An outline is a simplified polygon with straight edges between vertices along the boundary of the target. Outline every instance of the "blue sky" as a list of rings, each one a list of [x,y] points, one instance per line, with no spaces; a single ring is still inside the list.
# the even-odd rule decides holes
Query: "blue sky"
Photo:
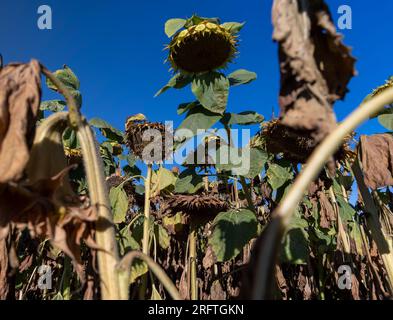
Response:
[[[223,21],[247,21],[241,33],[240,56],[228,71],[244,68],[257,72],[259,79],[250,85],[233,88],[230,94],[228,109],[233,112],[255,110],[269,118],[273,109],[278,113],[277,103],[279,84],[277,48],[271,39],[272,30],[270,13],[272,0],[215,1],[207,0],[190,1],[168,0],[135,1],[71,0],[66,1],[52,0],[0,0],[0,51],[6,63],[13,61],[27,61],[31,58],[37,58],[49,68],[55,70],[65,64],[69,65],[80,78],[83,97],[83,111],[88,118],[101,117],[120,129],[124,129],[124,122],[129,115],[141,112],[154,121],[175,120],[175,127],[183,119],[175,114],[178,104],[194,99],[190,89],[169,91],[157,98],[153,98],[154,93],[170,78],[167,65],[163,64],[166,54],[162,49],[168,40],[163,30],[165,20],[175,17],[189,17],[194,13],[204,16],[218,16]],[[392,0],[380,0],[374,5],[364,1],[327,0],[336,22],[338,17],[337,8],[344,4],[351,5],[353,12],[353,29],[341,31],[345,36],[345,43],[353,47],[353,54],[358,60],[357,65],[358,75],[350,83],[350,91],[344,102],[337,103],[335,108],[339,121],[352,111],[371,89],[381,83],[393,73],[393,59],[389,59],[393,48],[391,37],[391,15],[393,4]],[[37,7],[43,4],[50,5],[53,11],[53,30],[37,29]],[[372,133],[384,130],[374,119],[357,130],[361,133]],[[44,98],[54,97],[46,89]]]

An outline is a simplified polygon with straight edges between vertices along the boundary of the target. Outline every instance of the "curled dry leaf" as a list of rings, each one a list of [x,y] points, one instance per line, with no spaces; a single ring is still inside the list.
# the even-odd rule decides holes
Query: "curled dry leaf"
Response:
[[[40,103],[41,92],[40,87],[40,65],[37,60],[33,60],[27,64],[9,64],[0,70],[0,176],[0,184],[12,181],[16,181],[22,177],[26,165],[29,159],[30,148],[34,139],[36,119]]]
[[[337,33],[328,8],[323,0],[304,1],[284,0],[275,0],[273,5],[272,16],[274,28],[273,39],[279,43],[279,55],[281,74],[281,80],[280,103],[282,124],[294,130],[300,135],[311,137],[314,146],[324,138],[336,125],[336,119],[331,106],[336,100],[344,98],[347,91],[348,82],[356,73],[354,68],[355,60],[351,55],[350,49],[343,44],[341,35]]]
[[[361,156],[365,184],[370,188],[374,190],[378,188],[393,185],[393,135],[385,133],[387,134],[378,134],[370,136],[361,136],[360,140]]]

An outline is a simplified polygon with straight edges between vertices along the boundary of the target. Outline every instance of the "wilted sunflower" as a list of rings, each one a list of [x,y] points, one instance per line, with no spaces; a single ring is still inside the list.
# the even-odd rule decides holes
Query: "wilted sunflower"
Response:
[[[229,207],[229,203],[215,196],[209,195],[174,195],[164,201],[160,214],[163,216],[173,215],[180,212],[182,213],[185,219],[185,223],[188,224],[191,222],[195,224],[200,223],[204,223],[214,218],[218,213],[226,211]]]
[[[140,158],[147,163],[159,163],[164,161],[169,155],[171,151],[170,144],[171,141],[167,141],[167,136],[172,136],[166,133],[165,126],[161,123],[152,123],[147,121],[145,117],[141,115],[129,117],[126,122],[126,143],[136,157]]]
[[[234,59],[237,52],[237,37],[225,28],[213,22],[207,21],[203,21],[176,34],[168,46],[169,52],[168,60],[175,71],[194,74],[207,72],[223,68]]]
[[[282,153],[285,159],[297,163],[305,163],[316,147],[313,139],[309,137],[307,133],[301,135],[290,128],[282,124],[279,119],[274,119],[264,123],[261,130],[254,140],[254,144],[258,147],[266,149],[269,153],[276,154]],[[353,153],[350,149],[349,144],[350,140],[353,138],[353,134],[347,136],[344,143],[335,155],[335,159],[339,161],[353,157]]]

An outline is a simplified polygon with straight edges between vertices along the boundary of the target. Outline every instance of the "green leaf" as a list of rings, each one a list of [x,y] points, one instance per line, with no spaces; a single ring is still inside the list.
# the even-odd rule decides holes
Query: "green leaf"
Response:
[[[252,239],[257,236],[258,222],[255,215],[252,211],[245,209],[239,210],[241,211],[232,210],[218,214],[213,222],[213,231],[208,241],[212,248],[217,258],[217,262],[224,262],[235,258],[242,250],[245,245]]]
[[[293,175],[289,168],[281,166],[280,165],[275,163],[271,163],[268,168],[267,173],[268,181],[272,188],[275,190],[279,189],[282,186],[289,180],[292,179]]]
[[[229,31],[233,34],[237,34],[242,29],[245,24],[246,23],[231,22],[227,22],[220,25]]]
[[[384,114],[379,116],[378,115],[378,120],[381,125],[389,130],[393,131],[393,114]]]
[[[133,250],[140,250],[140,246],[138,243],[132,236],[128,226],[127,226],[122,229],[121,229],[117,235],[117,241],[119,245],[119,251],[121,256],[123,256],[129,252]]]
[[[236,86],[244,84],[247,84],[253,81],[257,78],[257,74],[254,72],[249,71],[244,69],[240,69],[228,75],[229,82],[231,86]]]
[[[125,221],[126,216],[128,209],[128,199],[127,195],[122,186],[118,186],[118,187],[111,188],[109,195],[110,200],[112,209],[113,209],[113,213],[114,217],[113,216],[114,223],[121,223]]]
[[[165,24],[165,33],[169,38],[171,37],[182,28],[184,27],[187,21],[188,20],[183,19],[175,18],[173,19],[169,19]]]
[[[199,105],[200,105],[198,101],[193,101],[195,102],[187,103],[183,103],[178,106],[177,113],[178,115],[182,115],[183,113],[187,112],[193,108]]]
[[[225,171],[231,171],[233,175],[238,175],[243,176],[247,178],[253,178],[261,172],[265,165],[268,158],[268,154],[264,151],[260,149],[256,148],[251,148],[247,146],[241,149],[225,146],[221,146],[217,152],[216,161],[217,159],[216,167],[218,170]],[[228,154],[227,158],[224,154]]]
[[[210,72],[202,75],[196,76],[192,82],[192,91],[196,97],[203,107],[212,112],[219,114],[224,114],[227,104],[229,92],[229,80],[223,74],[215,72]]]
[[[66,128],[64,131],[63,136],[63,142],[64,146],[69,148],[71,149],[75,149],[79,147],[79,143],[77,137],[77,136],[74,130],[70,128]]]
[[[56,78],[62,82],[68,89],[77,90],[79,90],[80,86],[80,83],[78,79],[74,73],[68,66],[64,65],[62,69],[56,70],[53,74]],[[55,91],[58,91],[57,87],[47,78],[46,82],[49,89],[51,89]]]
[[[94,118],[89,121],[90,125],[101,130],[102,135],[110,140],[115,141],[121,143],[123,143],[124,137],[123,133],[119,130],[110,125],[108,122],[99,118]]]
[[[45,111],[57,112],[65,110],[66,104],[64,101],[60,100],[48,100],[50,101],[45,101],[41,102],[40,106],[40,110]]]
[[[229,126],[236,124],[241,125],[248,125],[260,123],[264,120],[264,117],[256,112],[252,111],[245,111],[237,114],[235,113],[225,113],[222,119],[221,120],[222,123]]]
[[[191,76],[180,73],[178,73],[172,77],[167,84],[163,87],[156,93],[154,97],[156,97],[160,95],[166,91],[171,88],[180,89],[186,86],[191,83],[192,79],[192,77]]]
[[[188,28],[194,25],[198,24],[203,21],[206,21],[211,22],[216,24],[220,24],[220,22],[219,18],[214,18],[200,17],[196,15],[193,15],[192,17],[187,20],[185,27]]]
[[[193,194],[195,193],[203,187],[203,177],[199,175],[196,174],[194,170],[190,169],[187,169],[180,174],[176,181],[175,188],[175,193],[184,193]]]
[[[166,189],[171,186],[174,187],[176,180],[176,178],[172,172],[168,170],[161,166],[158,172],[154,172],[152,176],[152,191],[153,195],[157,194],[161,191]]]
[[[341,195],[336,195],[337,201],[338,202],[340,215],[343,222],[344,223],[353,222],[355,217],[356,213],[355,209],[347,202],[345,200]]]
[[[309,255],[309,240],[307,232],[305,230],[308,226],[307,221],[303,219],[298,217],[294,217],[291,221],[286,234],[284,238],[283,243],[281,254],[281,261],[294,264],[298,265],[301,264],[307,264],[308,259]]]
[[[155,236],[158,242],[158,243],[162,249],[168,249],[170,244],[170,237],[168,233],[165,228],[161,225],[157,224],[154,225],[154,230]]]
[[[191,131],[196,136],[198,129],[202,130],[209,129],[213,125],[220,120],[221,116],[208,111],[201,106],[196,106],[189,111],[186,117],[180,125],[176,131],[175,136],[177,138],[181,137],[179,130],[183,129],[187,129]],[[190,136],[186,136],[187,139],[191,138]]]

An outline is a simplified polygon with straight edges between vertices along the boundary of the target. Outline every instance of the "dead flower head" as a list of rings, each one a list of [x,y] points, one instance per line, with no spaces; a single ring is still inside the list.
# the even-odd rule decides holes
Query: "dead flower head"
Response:
[[[169,157],[170,152],[171,152],[168,139],[167,139],[170,134],[166,133],[165,125],[158,123],[154,123],[148,122],[144,116],[136,117],[139,115],[129,117],[126,122],[126,141],[128,146],[136,157],[148,163],[160,163]]]

